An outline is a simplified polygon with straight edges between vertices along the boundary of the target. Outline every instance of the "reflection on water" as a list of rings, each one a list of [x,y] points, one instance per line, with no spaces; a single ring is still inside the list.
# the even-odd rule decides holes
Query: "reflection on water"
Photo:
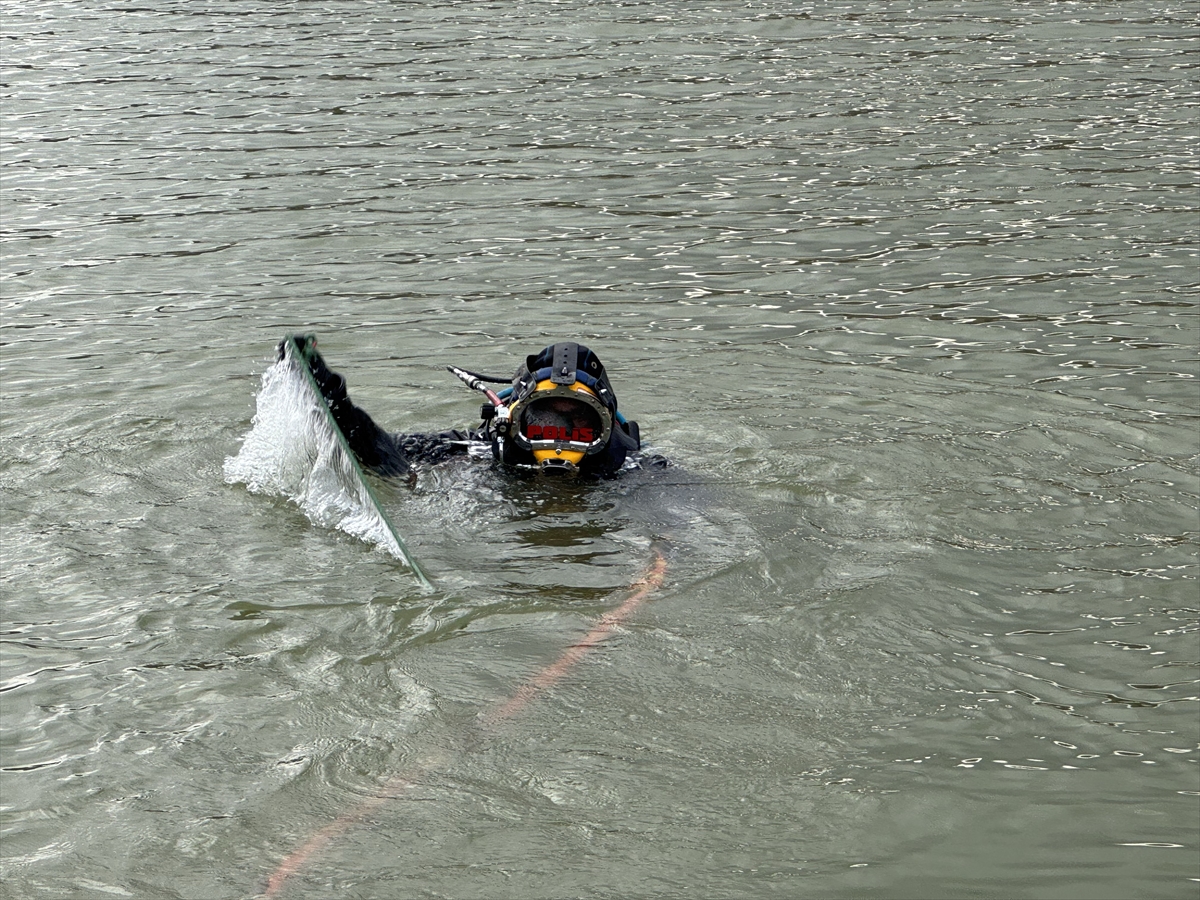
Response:
[[[169,4],[110,12],[57,3],[5,5],[0,485],[3,568],[3,879],[9,895],[248,897],[310,835],[404,772],[422,772],[411,789],[310,859],[287,896],[557,896],[582,893],[760,896],[1193,895],[1196,797],[1197,345],[1193,14],[1173,2],[1089,3],[764,3],[725,12],[655,0],[637,5],[340,4],[336,10]],[[477,459],[423,471],[415,486],[370,483],[437,587],[429,594],[373,544],[316,523],[287,500],[227,485],[223,461],[239,451],[275,341],[311,329],[359,402],[387,427],[410,433],[470,424],[479,406],[442,371],[447,362],[500,373],[555,338],[578,337],[603,356],[625,410],[675,466],[586,487],[509,480]],[[586,632],[645,568],[654,541],[668,548],[665,586],[576,670],[487,741],[466,742],[482,715]]]

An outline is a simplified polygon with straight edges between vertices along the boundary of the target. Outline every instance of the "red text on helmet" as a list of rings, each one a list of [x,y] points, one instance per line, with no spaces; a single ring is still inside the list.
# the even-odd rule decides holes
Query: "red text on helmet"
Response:
[[[577,427],[569,430],[565,427],[546,425],[531,425],[527,426],[526,437],[530,440],[544,440],[567,441],[585,443],[592,443],[595,439],[595,433],[593,428],[587,427]]]

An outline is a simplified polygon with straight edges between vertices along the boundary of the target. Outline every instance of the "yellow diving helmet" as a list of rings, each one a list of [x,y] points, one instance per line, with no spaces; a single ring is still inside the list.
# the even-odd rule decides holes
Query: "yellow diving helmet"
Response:
[[[545,379],[536,383],[533,390],[510,407],[510,437],[516,444],[531,452],[538,467],[545,472],[574,470],[586,455],[600,451],[607,445],[612,428],[612,413],[593,390],[580,381],[564,384]]]

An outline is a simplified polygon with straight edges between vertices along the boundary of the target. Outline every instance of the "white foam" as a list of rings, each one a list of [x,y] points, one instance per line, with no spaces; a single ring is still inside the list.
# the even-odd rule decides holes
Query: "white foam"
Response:
[[[335,528],[381,548],[411,566],[411,562],[383,512],[379,508],[356,462],[350,459],[307,379],[289,358],[276,363],[264,372],[250,431],[245,436],[238,454],[225,460],[224,473],[226,482],[244,484],[251,492],[284,497],[300,507],[309,519],[318,525]]]

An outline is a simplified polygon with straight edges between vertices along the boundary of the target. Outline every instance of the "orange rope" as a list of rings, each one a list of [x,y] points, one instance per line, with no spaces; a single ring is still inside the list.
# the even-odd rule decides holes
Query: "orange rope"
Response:
[[[535,698],[560,680],[593,648],[623,623],[663,582],[667,568],[665,557],[656,550],[656,557],[644,576],[631,584],[636,590],[616,609],[604,615],[585,637],[565,650],[555,662],[542,669],[520,686],[513,696],[486,717],[483,723],[485,728],[494,727],[517,714]],[[306,843],[283,860],[269,878],[263,897],[272,899],[282,890],[287,880],[301,869],[308,860],[333,840],[376,809],[414,785],[413,777],[398,776],[391,779],[382,790],[315,833]]]
[[[665,559],[660,552],[643,578],[632,584],[639,588],[615,610],[603,616],[594,628],[579,642],[567,648],[554,663],[544,668],[522,685],[509,700],[486,718],[485,725],[492,726],[513,716],[539,694],[553,685],[566,675],[576,663],[634,612],[648,596],[661,585],[666,569]]]

